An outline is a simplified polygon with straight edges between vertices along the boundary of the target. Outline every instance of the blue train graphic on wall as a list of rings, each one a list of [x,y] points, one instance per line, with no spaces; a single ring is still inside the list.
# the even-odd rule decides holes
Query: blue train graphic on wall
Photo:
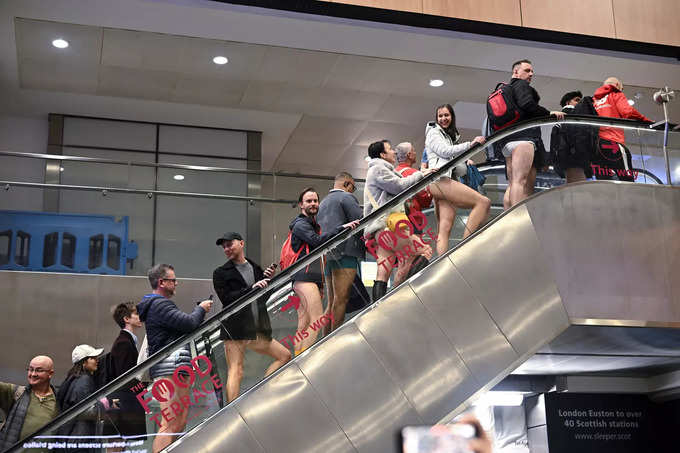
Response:
[[[129,220],[127,216],[117,219],[113,216],[0,210],[0,270],[12,270],[87,273],[117,275],[125,275],[128,260],[137,259],[138,249],[136,242],[128,242]]]

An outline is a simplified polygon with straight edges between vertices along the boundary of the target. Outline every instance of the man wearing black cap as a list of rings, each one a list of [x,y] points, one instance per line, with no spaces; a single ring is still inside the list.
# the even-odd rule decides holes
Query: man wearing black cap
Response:
[[[251,305],[246,306],[223,321],[220,336],[224,343],[228,369],[227,382],[227,398],[229,403],[238,396],[243,375],[243,363],[246,348],[271,356],[276,360],[266,369],[265,377],[290,360],[291,352],[272,337],[272,331],[266,305],[266,298],[260,298]],[[222,247],[228,260],[225,264],[217,268],[213,274],[213,283],[215,290],[223,305],[223,308],[227,308],[240,298],[250,292],[268,286],[269,278],[275,273],[275,264],[264,270],[255,262],[245,257],[244,250],[244,240],[238,232],[230,232],[217,239],[215,244]]]

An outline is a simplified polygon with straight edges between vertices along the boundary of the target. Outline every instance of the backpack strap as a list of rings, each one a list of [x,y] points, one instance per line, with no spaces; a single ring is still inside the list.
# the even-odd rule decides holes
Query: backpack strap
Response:
[[[372,195],[370,191],[367,187],[365,190],[368,195],[370,201],[374,209],[374,210],[379,208],[379,206],[378,204]]]
[[[26,387],[17,385],[14,392],[14,400],[15,402],[19,400],[23,395],[26,389]]]

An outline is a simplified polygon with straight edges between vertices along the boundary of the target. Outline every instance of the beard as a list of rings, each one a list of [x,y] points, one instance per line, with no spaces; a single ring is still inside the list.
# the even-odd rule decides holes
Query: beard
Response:
[[[318,208],[317,207],[309,206],[304,209],[304,211],[306,215],[311,217],[315,216],[318,212]]]

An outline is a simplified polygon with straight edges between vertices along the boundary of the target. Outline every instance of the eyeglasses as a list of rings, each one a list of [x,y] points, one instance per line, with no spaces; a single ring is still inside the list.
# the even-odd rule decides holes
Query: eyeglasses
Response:
[[[36,372],[34,373],[42,373],[51,371],[47,369],[37,368],[36,368],[29,367],[25,370],[30,373]]]

